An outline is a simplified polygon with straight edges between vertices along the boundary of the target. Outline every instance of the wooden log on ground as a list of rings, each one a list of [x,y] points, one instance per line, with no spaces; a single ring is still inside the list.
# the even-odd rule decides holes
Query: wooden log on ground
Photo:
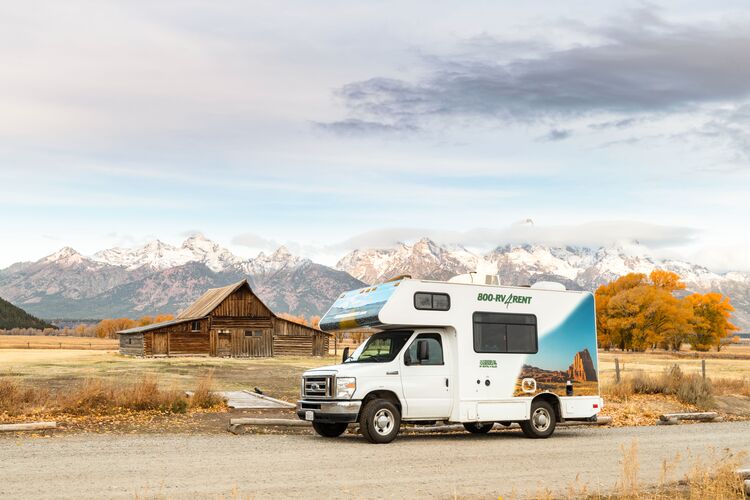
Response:
[[[230,419],[230,425],[248,425],[271,426],[309,426],[311,422],[295,419],[262,418],[251,418],[236,418]]]
[[[742,479],[746,480],[750,480],[750,469],[739,469],[738,471],[737,469],[737,473]]]
[[[745,496],[750,496],[750,480],[745,480],[744,483]]]
[[[702,421],[713,420],[718,417],[718,413],[714,412],[695,412],[691,413],[678,413],[664,414],[659,417],[661,421],[667,421],[672,419],[683,420],[697,420]]]
[[[675,418],[666,419],[662,419],[660,416],[660,418],[657,422],[657,425],[675,425],[679,424],[679,420]]]
[[[0,432],[34,431],[41,430],[45,430],[56,429],[58,423],[54,422],[33,422],[29,423],[9,424],[0,424]]]

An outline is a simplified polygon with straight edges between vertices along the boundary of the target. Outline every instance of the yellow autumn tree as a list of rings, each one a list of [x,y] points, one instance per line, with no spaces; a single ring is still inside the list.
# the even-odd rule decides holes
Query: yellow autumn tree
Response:
[[[599,288],[596,293],[597,307],[597,324],[600,335],[600,344],[606,347],[615,346],[619,348],[640,351],[658,346],[678,350],[687,337],[691,325],[692,311],[688,304],[675,296],[674,292],[685,288],[678,275],[669,271],[655,270],[647,278],[644,274],[636,273],[629,274]]]
[[[691,305],[693,312],[691,342],[694,349],[700,351],[707,351],[713,346],[720,350],[722,340],[738,329],[735,325],[730,322],[731,314],[734,310],[728,298],[718,293],[691,294],[684,299]]]
[[[103,319],[95,327],[96,336],[100,338],[116,338],[116,332],[119,331],[135,327],[138,323],[128,318],[115,318],[113,319]]]

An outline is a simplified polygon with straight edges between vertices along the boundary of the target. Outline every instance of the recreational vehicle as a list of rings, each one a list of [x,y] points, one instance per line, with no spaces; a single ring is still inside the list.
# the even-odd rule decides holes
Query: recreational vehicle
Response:
[[[527,287],[499,286],[497,277],[472,274],[458,276],[446,282],[402,278],[341,294],[322,319],[319,327],[326,332],[373,326],[378,331],[349,355],[346,351],[341,364],[309,370],[303,374],[297,410],[298,417],[311,422],[317,434],[335,438],[345,431],[348,424],[358,422],[364,438],[374,443],[388,443],[397,436],[401,423],[461,422],[469,433],[488,433],[496,422],[507,426],[516,421],[529,438],[546,438],[553,434],[557,422],[576,420],[595,420],[604,403],[599,395],[596,329],[594,297],[590,292],[570,291],[558,283],[544,282]]]

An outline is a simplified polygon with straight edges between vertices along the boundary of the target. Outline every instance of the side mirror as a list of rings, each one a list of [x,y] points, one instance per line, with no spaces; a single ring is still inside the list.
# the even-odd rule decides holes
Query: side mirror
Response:
[[[343,348],[342,357],[342,363],[345,363],[346,361],[349,357],[349,348],[348,346]]]
[[[429,342],[425,340],[418,341],[417,354],[417,361],[421,363],[421,362],[429,359]]]

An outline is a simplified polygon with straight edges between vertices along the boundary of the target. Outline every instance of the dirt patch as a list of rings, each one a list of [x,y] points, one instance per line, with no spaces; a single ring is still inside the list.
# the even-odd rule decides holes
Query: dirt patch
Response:
[[[716,410],[728,416],[742,417],[744,419],[750,418],[750,397],[746,396],[732,395],[724,395],[722,396],[716,396],[715,399]]]

